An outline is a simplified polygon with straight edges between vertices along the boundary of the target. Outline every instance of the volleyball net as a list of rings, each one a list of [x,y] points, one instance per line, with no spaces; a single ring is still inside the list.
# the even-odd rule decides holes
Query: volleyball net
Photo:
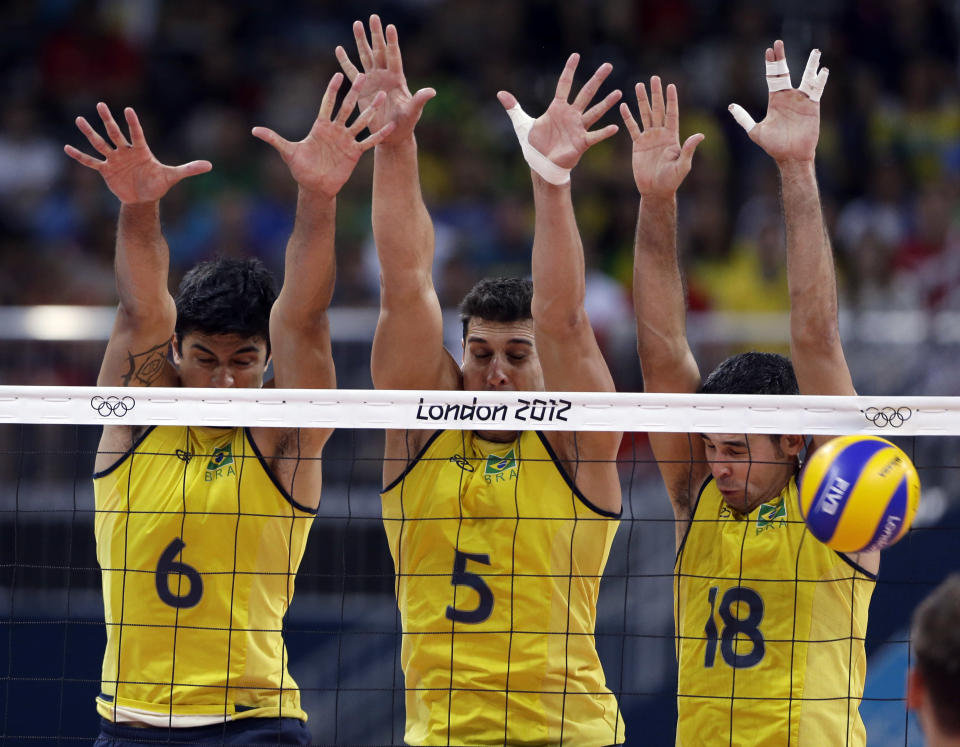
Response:
[[[836,435],[873,434],[893,440],[912,458],[924,485],[920,510],[908,536],[884,552],[866,634],[867,680],[860,710],[872,744],[920,744],[920,730],[906,711],[903,686],[910,659],[909,617],[913,607],[955,564],[953,549],[960,540],[960,503],[955,485],[960,462],[960,399],[921,397],[776,397],[519,392],[438,392],[0,387],[0,684],[3,739],[34,744],[88,742],[99,728],[95,698],[108,705],[125,684],[169,693],[198,682],[229,705],[237,664],[224,661],[223,672],[186,660],[190,638],[180,629],[203,630],[202,648],[212,650],[252,630],[274,643],[281,633],[288,651],[276,687],[285,693],[295,679],[315,743],[401,744],[407,704],[402,659],[405,632],[397,600],[400,579],[440,574],[411,565],[397,569],[392,556],[422,518],[412,513],[387,518],[401,527],[399,540],[386,531],[380,496],[385,430],[563,432],[624,431],[617,467],[624,506],[600,582],[594,639],[607,687],[619,703],[618,736],[667,744],[675,729],[677,685],[674,582],[675,520],[646,437],[649,432]],[[279,513],[287,549],[295,545],[296,526],[307,525],[302,560],[287,574],[257,567],[268,547],[246,545],[243,521],[265,521],[269,511],[236,509],[236,516],[209,515],[186,503],[164,519],[203,528],[184,531],[148,562],[116,564],[116,557],[135,557],[137,524],[148,532],[151,512],[123,501],[106,509],[95,501],[91,477],[103,425],[155,428],[335,428],[323,454],[323,490],[315,520],[293,508]],[[448,607],[445,649],[482,652],[486,643],[466,627],[482,615],[487,594],[519,593],[525,571],[515,564],[509,587],[498,587],[484,559],[456,548],[461,564],[436,582],[458,595]],[[251,610],[245,623],[197,624],[198,591],[225,588],[231,614],[246,582],[287,587],[294,576],[296,591],[279,629],[266,629],[264,611]],[[756,649],[756,636],[744,627],[751,615],[716,598],[710,611],[716,667]],[[180,477],[193,457],[210,479],[270,455],[234,449],[196,453],[174,448],[149,454],[165,477]],[[147,649],[135,657],[119,643],[112,693],[101,693],[101,666],[107,642],[102,574],[116,574],[126,598],[110,610],[131,648],[139,637]],[[543,619],[542,631],[515,613],[515,630],[503,631],[517,648],[535,649],[540,639],[572,636],[570,617]],[[543,462],[543,455],[512,451],[458,463],[462,472],[516,473],[522,484],[526,459]],[[499,516],[474,514],[469,521],[515,547],[524,518],[516,504],[506,507],[510,532]],[[122,556],[97,553],[96,538],[108,521],[119,521],[129,545]],[[139,610],[137,595],[166,597],[167,618]],[[729,691],[718,693],[732,714],[756,704],[735,692],[735,677]],[[197,544],[213,547],[219,564],[212,568],[195,566]],[[573,513],[569,525],[587,524],[597,517]],[[465,516],[446,516],[460,538]],[[575,708],[562,685],[561,708]],[[709,624],[702,629],[707,650],[712,650]],[[505,704],[511,699],[509,680],[501,689]],[[555,693],[532,693],[546,704]]]

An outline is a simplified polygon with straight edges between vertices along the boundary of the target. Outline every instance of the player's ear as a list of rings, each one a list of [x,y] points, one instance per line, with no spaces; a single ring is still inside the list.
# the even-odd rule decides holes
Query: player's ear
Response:
[[[916,711],[920,710],[923,704],[925,692],[924,682],[920,673],[916,667],[909,670],[907,683],[906,704],[908,709]]]
[[[794,434],[780,436],[780,447],[783,452],[789,456],[793,457],[799,455],[804,447],[805,441],[803,436]]]
[[[176,332],[171,336],[170,343],[171,358],[175,367],[179,367],[182,362],[182,357],[179,343]]]

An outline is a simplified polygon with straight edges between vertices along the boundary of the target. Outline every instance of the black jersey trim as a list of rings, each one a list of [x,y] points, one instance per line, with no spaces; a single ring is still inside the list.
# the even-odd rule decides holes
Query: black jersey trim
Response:
[[[708,485],[713,479],[713,475],[708,475],[699,489],[696,500],[693,505],[688,524],[681,541],[676,554],[674,566],[676,570],[688,537],[693,526],[697,510],[704,491]]]
[[[93,473],[93,479],[98,479],[106,476],[115,470],[129,457],[133,454],[136,450],[157,426],[153,425],[147,428],[131,445],[119,458],[116,462],[104,470]]]
[[[867,576],[870,580],[877,581],[878,575],[871,572],[865,569],[853,560],[846,553],[835,551],[838,556],[850,566],[857,571]]]
[[[587,508],[600,515],[608,518],[619,519],[623,515],[622,500],[620,512],[612,512],[604,510],[598,507],[585,497],[568,474],[562,463],[557,456],[547,439],[544,433],[540,431],[535,431],[552,461],[555,467],[570,488],[573,493]]]
[[[254,439],[250,427],[244,427],[243,431],[255,455],[264,471],[284,499],[295,508],[305,513],[316,515],[320,507],[312,508],[307,507],[294,500],[293,498],[282,485],[267,463],[259,449]]]
[[[407,465],[398,477],[393,480],[389,485],[380,490],[380,495],[383,496],[406,478],[423,457],[428,449],[433,443],[444,431],[439,429],[431,435],[420,450]]]

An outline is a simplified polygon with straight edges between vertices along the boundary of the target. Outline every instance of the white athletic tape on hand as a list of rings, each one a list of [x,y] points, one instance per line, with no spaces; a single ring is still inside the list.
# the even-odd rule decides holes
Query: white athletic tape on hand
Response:
[[[772,77],[768,76],[766,79],[769,93],[775,92],[783,90],[791,90],[793,89],[791,81],[789,76]]]
[[[729,110],[737,123],[741,125],[748,134],[756,125],[755,121],[739,104],[730,104]]]
[[[829,72],[828,69],[824,68],[817,72],[820,56],[820,51],[814,48],[811,52],[798,90],[806,94],[812,101],[816,102],[820,101]]]
[[[555,185],[567,184],[570,180],[570,169],[561,167],[552,162],[549,158],[529,144],[529,133],[535,120],[524,112],[518,104],[507,110],[520,144],[525,159],[532,169],[548,182]]]
[[[766,61],[766,76],[770,76],[789,75],[789,71],[786,59],[782,59],[771,62],[772,61]]]

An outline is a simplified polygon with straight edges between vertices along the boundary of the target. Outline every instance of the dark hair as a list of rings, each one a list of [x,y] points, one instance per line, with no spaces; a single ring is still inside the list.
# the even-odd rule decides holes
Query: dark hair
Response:
[[[794,395],[799,394],[799,388],[791,361],[783,355],[759,352],[748,352],[729,357],[716,367],[703,382],[698,391],[709,394],[755,394]]]
[[[460,310],[464,340],[467,336],[467,329],[470,319],[475,317],[494,322],[511,322],[532,319],[531,306],[533,287],[531,280],[527,278],[512,277],[484,278],[471,289],[460,304]]]
[[[960,736],[960,711],[956,708],[960,700],[960,593],[960,573],[954,572],[923,600],[914,612],[911,633],[917,666],[929,694],[935,719],[939,728],[952,736]]]
[[[270,350],[269,333],[270,312],[277,295],[274,278],[261,261],[255,258],[245,259],[219,257],[213,260],[199,263],[188,271],[180,283],[175,301],[177,313],[175,330],[178,348],[186,334],[193,332],[208,334],[235,334],[244,337],[260,337],[266,341],[268,355]]]

